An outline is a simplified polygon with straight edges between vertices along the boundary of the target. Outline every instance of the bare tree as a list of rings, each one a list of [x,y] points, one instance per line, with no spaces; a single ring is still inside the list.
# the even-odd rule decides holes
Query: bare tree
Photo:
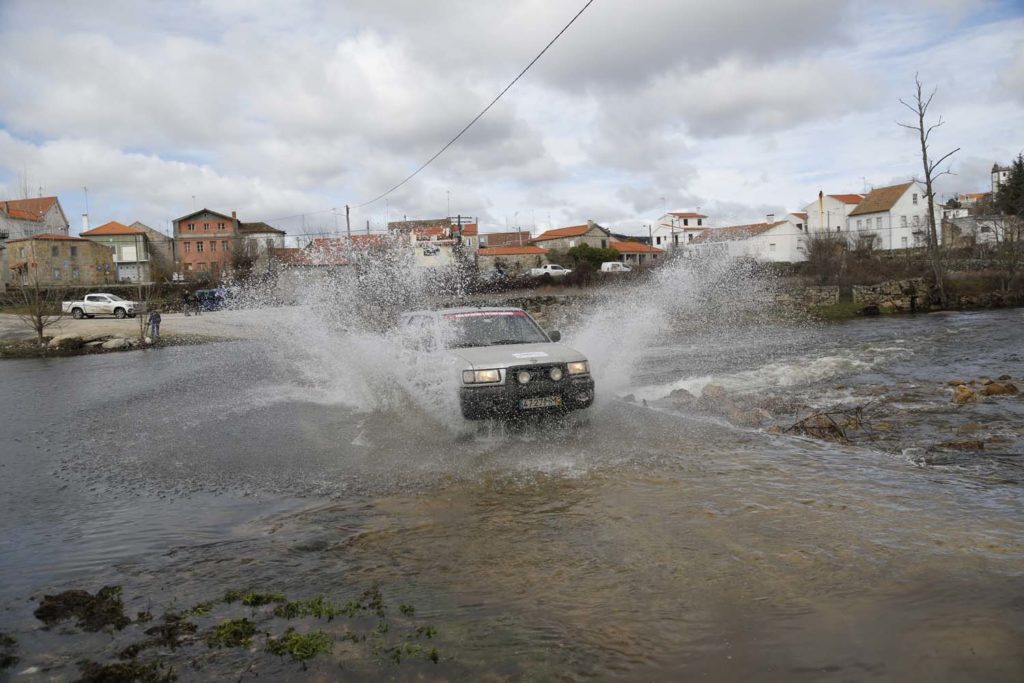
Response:
[[[42,266],[36,258],[34,240],[29,240],[30,254],[26,261],[18,265],[16,276],[20,281],[19,290],[22,302],[22,312],[18,313],[18,317],[36,332],[38,345],[43,347],[45,330],[59,322],[64,315],[61,303],[63,290],[57,287],[47,286],[40,274]]]
[[[940,116],[936,123],[929,125],[926,121],[927,112],[937,91],[936,86],[927,97],[923,94],[923,87],[918,74],[915,74],[915,95],[911,104],[900,98],[900,103],[913,113],[917,121],[913,123],[896,122],[900,126],[918,132],[920,143],[925,186],[928,203],[928,253],[938,294],[943,308],[948,304],[945,290],[941,250],[935,218],[935,202],[933,182],[937,178],[950,173],[949,169],[935,173],[941,164],[961,149],[957,148],[932,161],[929,157],[929,148],[930,136],[934,130],[942,126],[944,122]]]

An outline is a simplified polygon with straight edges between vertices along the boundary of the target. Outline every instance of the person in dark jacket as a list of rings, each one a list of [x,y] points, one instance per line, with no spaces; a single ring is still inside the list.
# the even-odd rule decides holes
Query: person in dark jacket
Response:
[[[162,319],[159,309],[154,308],[149,314],[148,321],[150,329],[150,336],[155,343],[159,339],[160,333],[160,326]]]

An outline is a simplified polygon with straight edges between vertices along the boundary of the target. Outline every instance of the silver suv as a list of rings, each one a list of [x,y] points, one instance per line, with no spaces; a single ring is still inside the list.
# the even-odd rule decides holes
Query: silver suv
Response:
[[[400,326],[433,340],[429,345],[442,347],[455,361],[462,414],[467,419],[512,417],[542,412],[565,412],[586,408],[594,402],[595,386],[586,357],[578,351],[558,343],[561,334],[555,330],[547,334],[522,308],[452,308],[433,311],[417,311],[403,315]]]

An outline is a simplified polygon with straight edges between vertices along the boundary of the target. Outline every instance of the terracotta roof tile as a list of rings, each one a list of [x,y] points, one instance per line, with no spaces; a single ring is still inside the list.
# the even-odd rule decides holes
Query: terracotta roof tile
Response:
[[[542,241],[569,237],[580,236],[586,233],[590,228],[589,223],[584,225],[572,226],[550,230],[546,231],[531,241]]]
[[[642,253],[659,254],[664,253],[664,250],[639,242],[612,239],[609,244],[610,248],[623,253]]]
[[[120,223],[115,221],[111,221],[96,228],[80,233],[80,236],[86,237],[99,236],[132,235],[145,234],[143,231]]]
[[[890,210],[909,188],[914,185],[914,181],[901,184],[873,189],[858,206],[850,212],[850,216],[881,212]]]
[[[864,195],[858,194],[830,194],[829,197],[836,199],[845,204],[859,204],[864,199]]]
[[[526,255],[542,255],[547,253],[547,250],[537,246],[526,245],[528,246],[510,246],[484,247],[479,250],[479,256],[503,256]]]
[[[89,241],[79,237],[53,233],[42,233],[26,237],[8,240],[8,243],[36,240],[55,240],[78,241]]]
[[[56,196],[36,198],[0,201],[0,211],[2,211],[12,218],[35,221],[41,221],[46,212],[58,201]]]

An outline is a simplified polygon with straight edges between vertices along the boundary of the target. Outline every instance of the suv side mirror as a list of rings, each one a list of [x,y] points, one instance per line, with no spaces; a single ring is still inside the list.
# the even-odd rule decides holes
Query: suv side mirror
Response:
[[[558,342],[561,338],[561,333],[557,330],[552,330],[547,333],[552,342]]]

